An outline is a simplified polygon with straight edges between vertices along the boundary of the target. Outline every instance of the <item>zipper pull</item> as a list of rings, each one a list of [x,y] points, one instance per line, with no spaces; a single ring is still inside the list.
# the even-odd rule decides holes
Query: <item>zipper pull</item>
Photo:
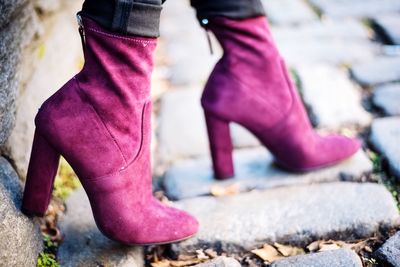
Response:
[[[207,26],[209,22],[207,18],[201,20],[201,24],[204,28],[205,30],[206,36],[208,43],[210,51],[210,54],[213,55],[214,53],[213,47],[210,34],[209,29],[208,30]]]
[[[82,20],[82,18],[79,13],[78,15],[77,13],[76,18],[77,16],[77,20],[79,27],[79,32],[81,39],[82,46],[85,51],[85,42],[86,44],[85,37],[84,26]]]

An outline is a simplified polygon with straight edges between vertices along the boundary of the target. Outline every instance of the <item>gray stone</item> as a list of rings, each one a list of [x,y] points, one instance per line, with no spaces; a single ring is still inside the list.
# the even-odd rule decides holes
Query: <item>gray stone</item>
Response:
[[[36,24],[34,11],[31,5],[27,3],[21,11],[13,15],[13,20],[7,24],[0,31],[0,84],[0,146],[3,145],[9,136],[14,125],[15,102],[17,94],[19,77],[18,77],[17,73],[19,69],[20,57],[22,49],[32,38],[35,31]],[[8,8],[6,3],[4,8]]]
[[[45,29],[46,35],[40,39],[41,45],[33,52],[29,50],[29,55],[25,56],[22,62],[20,72],[22,85],[16,103],[16,110],[15,125],[6,144],[7,148],[7,156],[12,159],[22,179],[26,175],[34,131],[34,118],[41,104],[75,74],[79,71],[83,63],[80,38],[77,29],[77,24],[75,16],[70,15],[81,6],[81,1],[74,0],[64,4],[63,11],[56,14],[50,23],[46,25]],[[67,56],[59,51],[69,51]],[[34,64],[35,68],[31,68]]]
[[[320,22],[302,24],[296,27],[276,27],[272,28],[273,35],[283,56],[290,66],[295,66],[313,63],[346,64],[352,64],[358,62],[362,62],[373,58],[375,54],[379,51],[378,46],[369,41],[369,37],[368,30],[358,21],[350,19],[345,19],[340,21],[325,20]]]
[[[67,211],[65,215],[61,216],[59,220],[59,224],[60,230],[64,237],[64,241],[60,245],[58,253],[58,259],[61,266],[72,267],[91,267],[104,266],[127,267],[140,267],[144,266],[143,251],[141,247],[125,246],[112,241],[102,235],[96,226],[91,210],[90,204],[82,187],[70,195],[66,202]]]
[[[220,256],[208,262],[195,265],[197,267],[239,267],[241,266],[239,262],[236,260],[235,259],[223,256]]]
[[[371,136],[370,138],[373,145],[378,151],[382,153],[385,158],[387,158],[390,168],[394,175],[400,178],[400,121],[400,117],[392,117],[388,118],[377,119],[373,121],[371,129]]]
[[[351,250],[347,249],[339,249],[335,250],[322,252],[305,255],[295,256],[276,261],[272,263],[271,267],[285,267],[289,266],[294,267],[349,267],[362,267],[363,265],[360,258],[356,253]]]
[[[264,5],[269,19],[273,24],[282,25],[293,25],[310,22],[318,20],[317,16],[306,2],[302,0],[263,0],[262,2]]]
[[[206,127],[203,112],[200,103],[201,89],[193,88],[195,89],[178,89],[169,91],[164,94],[161,100],[160,115],[158,129],[158,138],[159,145],[158,149],[159,161],[168,163],[180,159],[184,159],[190,157],[195,157],[203,155],[208,155],[209,149]],[[246,147],[257,146],[258,142],[253,136],[240,126],[232,126],[232,136],[235,147]]]
[[[384,32],[388,38],[390,38],[391,42],[394,44],[400,45],[400,19],[399,14],[390,14],[392,15],[380,16],[378,17],[374,20],[376,24],[380,26],[380,27]]]
[[[400,115],[400,83],[395,83],[397,84],[389,84],[381,86],[378,87],[374,89],[373,96],[372,100],[373,100],[374,105],[378,107],[383,110],[385,114],[393,116],[394,115]]]
[[[303,97],[305,102],[311,109],[315,117],[318,126],[330,128],[339,128],[345,126],[367,126],[371,121],[371,115],[363,109],[361,104],[362,98],[362,91],[354,85],[348,77],[347,73],[337,68],[326,65],[312,65],[302,67],[297,69],[299,75],[301,80]]]
[[[397,232],[395,235],[390,238],[377,250],[375,254],[377,258],[378,258],[385,263],[388,264],[393,267],[400,267],[400,232]]]
[[[234,152],[235,168],[236,178],[225,181],[216,181],[213,177],[213,173],[210,160],[208,156],[206,158],[181,161],[173,164],[166,173],[164,180],[164,186],[167,196],[173,199],[180,199],[211,194],[211,190],[216,187],[225,188],[235,184],[238,191],[243,192],[255,189],[264,189],[287,186],[317,183],[339,181],[343,179],[349,180],[356,179],[365,173],[372,172],[372,164],[365,154],[361,150],[351,158],[335,166],[311,172],[303,173],[289,173],[279,168],[274,165],[272,155],[263,148],[257,148],[255,149],[241,150]]]
[[[26,0],[3,0],[0,5],[0,29],[2,29],[10,20],[15,14],[16,13],[20,12],[20,11],[28,1]]]
[[[357,82],[364,86],[372,86],[384,83],[400,81],[400,57],[378,57],[374,59],[367,62],[354,65],[351,69],[352,75]]]
[[[392,227],[399,224],[399,212],[392,196],[383,185],[373,184],[343,183],[334,183],[289,187],[258,191],[231,196],[217,198],[211,197],[200,197],[177,202],[176,206],[185,210],[196,216],[200,223],[200,231],[195,237],[172,246],[175,252],[190,253],[197,249],[209,247],[220,248],[224,251],[235,252],[247,251],[261,246],[266,243],[279,243],[303,246],[320,239],[351,240],[371,236],[382,227]]]
[[[20,212],[20,208],[22,201],[22,192],[18,177],[10,164],[2,157],[0,157],[0,243],[0,261],[2,266],[12,266],[31,267],[36,266],[38,254],[42,251],[43,247],[41,234],[37,225]]]
[[[338,19],[338,18],[351,17],[370,17],[374,16],[378,14],[390,13],[400,11],[400,2],[396,0],[354,0],[350,1],[346,0],[310,0],[310,2],[323,12],[326,16]]]

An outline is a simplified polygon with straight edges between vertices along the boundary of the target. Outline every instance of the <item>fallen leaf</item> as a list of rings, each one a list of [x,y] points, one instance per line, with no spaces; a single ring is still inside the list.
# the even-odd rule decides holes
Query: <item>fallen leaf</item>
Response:
[[[207,255],[211,258],[216,258],[218,256],[217,252],[216,252],[212,249],[207,249],[204,251],[206,255]]]
[[[170,267],[170,261],[165,259],[164,260],[151,263],[151,266],[154,267]]]
[[[319,246],[321,241],[315,241],[313,242],[307,246],[307,248],[310,252],[314,252],[318,250],[319,250],[320,247]]]
[[[294,256],[298,255],[305,254],[304,250],[301,248],[292,246],[284,245],[278,243],[274,243],[274,247],[276,247],[279,252],[284,256],[286,257],[290,256]]]
[[[271,263],[276,260],[279,259],[283,258],[284,257],[280,255],[277,249],[276,250],[273,246],[266,244],[262,247],[264,248],[252,250],[251,252],[259,257],[263,260],[269,263]]]
[[[320,244],[320,248],[319,250],[320,252],[325,251],[336,250],[341,248],[340,246],[334,243],[330,244]]]
[[[210,190],[211,194],[216,197],[226,196],[231,195],[235,195],[239,193],[240,189],[240,184],[238,183],[234,183],[225,187],[217,185],[212,186]]]
[[[203,262],[203,260],[197,259],[192,259],[194,260],[182,261],[170,261],[170,266],[173,267],[180,267],[189,266]]]
[[[204,254],[203,250],[196,250],[197,256],[198,259],[203,260],[208,260],[209,258],[208,256]]]

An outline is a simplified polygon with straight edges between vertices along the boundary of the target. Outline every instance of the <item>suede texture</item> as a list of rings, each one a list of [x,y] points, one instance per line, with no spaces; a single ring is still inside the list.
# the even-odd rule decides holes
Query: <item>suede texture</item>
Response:
[[[82,71],[69,81],[43,104],[35,119],[37,135],[42,142],[46,142],[47,147],[43,151],[39,148],[32,151],[31,159],[24,196],[23,211],[32,214],[43,214],[47,205],[40,201],[36,201],[35,194],[43,194],[38,187],[28,185],[44,179],[52,180],[51,174],[41,175],[49,172],[50,167],[40,163],[37,158],[48,151],[63,156],[70,164],[78,176],[89,198],[96,223],[99,229],[109,238],[122,243],[143,245],[174,242],[185,239],[195,234],[198,229],[198,222],[187,213],[165,205],[153,198],[150,156],[151,122],[150,78],[153,67],[153,53],[156,46],[156,39],[150,38],[117,35],[102,28],[88,18],[83,18],[85,63]]]
[[[224,54],[215,67],[206,85],[201,101],[207,117],[224,122],[236,122],[251,131],[271,152],[275,157],[277,163],[292,171],[308,171],[332,165],[353,155],[360,148],[359,140],[338,135],[320,136],[313,130],[304,107],[297,90],[290,78],[284,62],[277,49],[265,17],[260,17],[238,20],[220,17],[210,19],[207,28],[213,32],[223,48]],[[219,166],[231,164],[231,157],[227,153],[214,160],[214,167],[217,178],[224,178],[232,173],[221,173]],[[220,133],[208,125],[210,137],[221,140],[229,138],[224,131]],[[217,146],[210,141],[211,150],[218,150]],[[219,134],[223,136],[216,137]]]

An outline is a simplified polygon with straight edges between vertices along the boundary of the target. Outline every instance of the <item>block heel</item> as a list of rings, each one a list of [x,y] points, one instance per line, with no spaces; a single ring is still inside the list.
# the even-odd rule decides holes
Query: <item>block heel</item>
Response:
[[[37,131],[35,131],[34,138],[27,176],[22,205],[22,212],[30,216],[44,216],[50,201],[54,182],[58,167],[60,155]]]
[[[233,148],[229,125],[229,122],[221,119],[209,113],[205,112],[205,116],[209,140],[210,150],[212,159],[215,178],[219,180],[222,180],[230,178],[234,176],[234,170],[232,152],[233,154]]]

